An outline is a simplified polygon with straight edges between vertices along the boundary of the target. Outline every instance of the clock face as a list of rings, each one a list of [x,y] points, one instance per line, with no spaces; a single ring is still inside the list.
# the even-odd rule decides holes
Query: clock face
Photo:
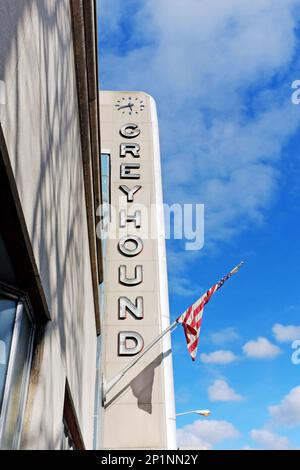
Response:
[[[140,98],[128,97],[129,98],[121,97],[121,98],[117,100],[116,105],[115,103],[116,110],[123,114],[131,115],[135,115],[138,114],[144,110],[144,102]]]

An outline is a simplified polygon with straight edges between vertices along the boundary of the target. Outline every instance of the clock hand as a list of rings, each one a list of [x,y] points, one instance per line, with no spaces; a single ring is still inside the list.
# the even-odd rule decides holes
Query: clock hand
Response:
[[[119,105],[118,110],[124,109],[129,107],[132,112],[133,103],[128,103],[130,104],[120,106]]]

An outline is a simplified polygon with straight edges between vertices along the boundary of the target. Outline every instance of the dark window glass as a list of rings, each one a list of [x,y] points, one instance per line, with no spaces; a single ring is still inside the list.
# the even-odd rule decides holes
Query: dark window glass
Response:
[[[60,449],[63,450],[73,450],[75,449],[75,445],[70,431],[68,426],[65,420],[63,420],[62,436]]]
[[[10,300],[0,297],[0,409],[1,411],[5,384],[12,341],[16,312],[17,302],[13,300]]]
[[[1,373],[0,378],[1,407],[0,410],[0,449],[15,449],[19,447],[24,411],[27,393],[28,383],[31,361],[34,326],[25,303],[0,297],[0,302],[0,369]]]

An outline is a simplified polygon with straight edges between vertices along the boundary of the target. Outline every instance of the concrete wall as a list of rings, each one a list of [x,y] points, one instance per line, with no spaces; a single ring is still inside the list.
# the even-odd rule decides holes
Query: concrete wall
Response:
[[[162,206],[156,206],[152,220],[153,240],[144,232],[147,214],[142,213],[141,228],[135,227],[132,221],[123,228],[119,228],[119,213],[121,208],[132,215],[141,203],[149,214],[151,205],[160,205],[162,201],[160,159],[156,110],[154,100],[146,93],[128,92],[100,92],[100,106],[102,150],[111,154],[111,203],[116,212],[117,231],[115,239],[109,239],[107,245],[106,305],[104,323],[104,340],[103,371],[107,382],[118,373],[132,360],[134,356],[119,356],[118,351],[118,335],[120,331],[136,331],[142,336],[146,347],[169,323],[169,314],[163,214],[157,210]],[[104,448],[142,449],[175,448],[175,420],[172,363],[170,341],[169,337],[164,342],[159,343],[141,359],[107,396],[103,422],[103,440],[102,444]],[[129,313],[125,319],[119,319],[118,301],[120,296],[127,296],[133,303],[137,297],[143,297],[144,313],[143,318],[137,319]],[[135,235],[143,239],[144,249],[134,257],[125,257],[118,248],[119,239],[126,234]],[[143,282],[134,286],[127,286],[119,282],[119,266],[125,264],[129,278],[134,276],[134,267],[139,264],[143,269]],[[140,175],[139,179],[120,179],[120,164],[139,163],[140,168],[131,172]],[[136,138],[127,139],[120,135],[120,128],[126,123],[135,123],[141,131]],[[120,147],[122,143],[130,144],[135,143],[140,146],[140,154],[138,158],[128,154],[120,158]],[[126,185],[131,188],[138,184],[142,188],[135,194],[133,203],[127,203],[126,195],[119,189],[119,185]],[[109,233],[111,237],[115,227],[112,220]],[[131,113],[127,103],[134,103]]]
[[[35,365],[37,373],[31,380],[22,444],[24,448],[54,449],[59,447],[61,431],[65,381],[67,376],[86,448],[92,447],[94,389],[95,379],[96,335],[85,200],[73,50],[70,5],[69,0],[0,0],[0,79],[5,83],[5,105],[1,105],[1,121],[36,261],[52,319],[47,325],[45,336],[39,347]]]

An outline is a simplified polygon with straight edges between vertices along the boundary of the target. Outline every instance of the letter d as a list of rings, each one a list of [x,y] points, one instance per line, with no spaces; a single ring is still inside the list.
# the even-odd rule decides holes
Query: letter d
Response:
[[[121,356],[131,356],[136,355],[142,350],[144,345],[144,341],[141,335],[136,332],[130,331],[124,331],[119,333],[118,342],[118,355]],[[134,343],[130,345],[129,343]]]

